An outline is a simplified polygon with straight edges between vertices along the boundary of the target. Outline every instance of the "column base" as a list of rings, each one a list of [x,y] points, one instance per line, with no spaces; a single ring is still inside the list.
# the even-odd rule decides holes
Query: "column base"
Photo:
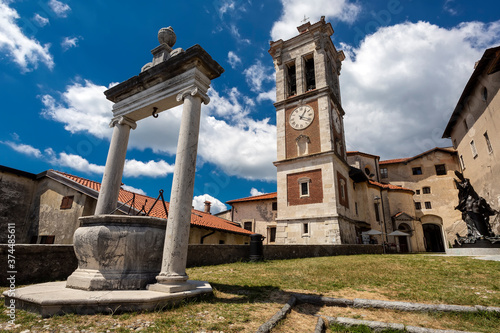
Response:
[[[164,284],[160,283],[152,284],[147,285],[147,290],[159,292],[170,293],[174,293],[196,289],[197,286],[194,281],[188,280],[189,281],[175,283],[171,284]]]
[[[66,284],[67,288],[86,290],[92,291],[93,290],[144,290],[147,285],[155,280],[155,273],[112,271],[107,271],[103,272],[96,270],[77,269],[75,272],[68,277]]]

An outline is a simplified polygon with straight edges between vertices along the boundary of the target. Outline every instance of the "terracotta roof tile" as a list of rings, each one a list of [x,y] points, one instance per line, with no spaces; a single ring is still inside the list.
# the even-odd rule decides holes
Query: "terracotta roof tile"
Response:
[[[150,211],[149,216],[152,216],[162,218],[167,218],[166,212],[161,199],[153,206],[157,198],[154,198],[136,193],[134,199],[134,193],[120,188],[119,198],[118,199],[119,203],[118,207],[122,206],[122,210],[127,211],[131,206],[138,211],[142,210],[146,212]],[[235,223],[204,212],[192,209],[191,218],[191,225],[228,232],[247,235],[253,234],[253,232],[244,229],[240,227]],[[57,173],[79,184],[92,189],[96,191],[100,191],[101,185],[100,183],[62,172],[53,170]],[[165,201],[165,206],[169,211],[169,203]]]
[[[239,202],[252,201],[260,200],[275,199],[277,198],[277,192],[274,192],[265,194],[238,199],[232,200],[225,202],[228,204]]]
[[[409,191],[413,192],[413,190],[399,186],[391,184],[384,183],[380,183],[372,180],[369,180],[369,183],[376,186],[386,189],[393,190]]]
[[[445,152],[451,154],[456,154],[456,150],[454,148],[450,147],[446,147],[442,148],[440,147],[436,147],[419,154],[412,157],[395,159],[380,161],[379,163],[380,165],[396,163],[404,163],[409,162],[436,151],[440,151]]]
[[[379,163],[380,165],[396,163],[402,163],[407,161],[411,159],[409,158],[397,158],[399,159],[395,159],[380,161]]]

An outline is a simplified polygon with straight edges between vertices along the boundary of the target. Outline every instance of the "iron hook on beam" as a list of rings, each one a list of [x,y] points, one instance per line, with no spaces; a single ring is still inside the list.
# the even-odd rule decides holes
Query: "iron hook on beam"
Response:
[[[153,110],[152,115],[154,118],[158,118],[158,114],[157,113],[158,109],[157,107],[153,107]]]

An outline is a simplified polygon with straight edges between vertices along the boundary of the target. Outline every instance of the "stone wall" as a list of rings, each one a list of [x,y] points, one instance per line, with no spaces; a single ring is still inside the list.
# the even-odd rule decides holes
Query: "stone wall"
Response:
[[[14,253],[15,259],[16,271],[15,278],[16,286],[41,282],[60,280],[64,280],[76,269],[78,265],[74,250],[72,245],[52,245],[32,244],[34,245],[16,244]],[[7,264],[8,254],[8,246],[0,244],[0,261]],[[7,279],[10,275],[7,274],[7,269],[0,270],[0,285],[3,286],[7,285]]]
[[[45,245],[35,244],[33,245],[16,245],[15,250],[16,270],[16,286],[47,281],[64,280],[77,268],[77,262],[72,245]],[[381,245],[263,245],[263,259],[268,260],[289,259],[328,256],[364,254],[382,254],[383,250]],[[250,252],[250,245],[189,245],[187,267],[215,265],[249,260]],[[0,262],[7,262],[8,249],[7,245],[0,245]],[[0,287],[8,284],[6,270],[0,270]]]
[[[16,243],[29,243],[28,232],[30,226],[28,222],[31,202],[35,188],[34,175],[20,172],[16,175],[13,170],[11,173],[6,167],[0,170],[0,226],[2,231],[0,234],[0,244],[7,244],[7,226],[12,222],[15,226]]]

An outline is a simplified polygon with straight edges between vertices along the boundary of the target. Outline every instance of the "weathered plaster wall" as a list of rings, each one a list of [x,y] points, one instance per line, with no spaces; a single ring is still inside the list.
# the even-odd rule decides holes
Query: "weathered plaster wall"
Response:
[[[469,104],[465,112],[458,120],[451,136],[459,155],[463,159],[464,168],[463,172],[465,177],[470,179],[472,185],[478,194],[486,199],[493,209],[500,210],[500,161],[499,157],[500,151],[500,71],[490,75],[482,75],[478,80],[478,84],[467,100]],[[494,233],[500,235],[500,217],[490,219]],[[472,140],[478,154],[473,154],[471,147]],[[487,88],[487,99],[483,98],[483,88]],[[485,132],[489,139],[491,150],[489,148],[486,140]],[[468,130],[467,132],[463,122],[467,122]]]
[[[435,151],[424,156],[413,160],[408,163],[400,163],[385,165],[382,167],[387,167],[390,183],[414,190],[416,194],[412,197],[414,202],[420,203],[421,209],[415,209],[415,216],[419,219],[427,215],[434,215],[439,217],[443,221],[439,224],[444,230],[444,241],[446,245],[453,244],[457,233],[464,235],[466,228],[465,224],[462,220],[460,211],[453,209],[458,203],[458,193],[454,181],[456,177],[454,171],[460,169],[458,160],[456,155],[439,151]],[[446,175],[436,175],[435,165],[444,164],[446,169]],[[422,175],[413,175],[411,169],[415,167],[420,167],[422,171]],[[430,188],[430,193],[424,193],[424,188]],[[431,203],[431,208],[426,208],[426,202]]]
[[[33,211],[34,221],[38,226],[38,236],[55,235],[55,239],[54,244],[72,244],[74,231],[79,227],[78,217],[83,216],[87,196],[80,193],[49,178],[44,178],[39,183],[34,196],[39,200],[39,204],[32,207]],[[62,199],[66,196],[74,196],[71,209],[60,209]]]
[[[262,235],[267,238],[263,242],[266,244],[270,243],[269,234],[269,227],[275,227],[276,225],[275,218],[276,220],[277,212],[272,210],[272,203],[277,201],[275,199],[270,199],[266,200],[249,201],[234,203],[233,206],[233,221],[239,223],[241,227],[244,227],[244,222],[252,222],[252,231]]]
[[[0,244],[7,244],[7,227],[8,223],[14,223],[16,232],[16,244],[29,243],[28,232],[30,228],[29,214],[36,182],[32,179],[6,172],[0,172],[0,227],[2,231],[0,234]]]

